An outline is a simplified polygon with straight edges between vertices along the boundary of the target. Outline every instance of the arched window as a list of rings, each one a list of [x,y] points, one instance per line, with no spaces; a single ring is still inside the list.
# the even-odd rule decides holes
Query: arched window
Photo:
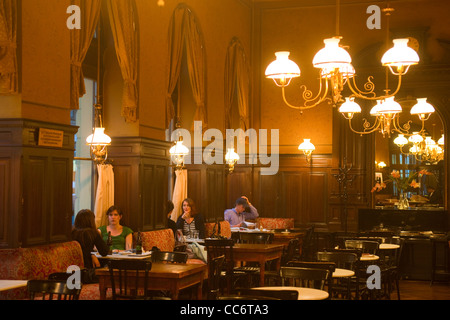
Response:
[[[169,78],[167,91],[166,114],[167,127],[169,127],[172,120],[173,120],[187,129],[193,128],[193,121],[203,121],[203,128],[207,128],[207,118],[205,102],[205,50],[203,37],[195,16],[190,8],[185,4],[180,4],[175,10],[170,23],[169,36]],[[187,104],[183,103],[183,97],[187,96],[186,91],[188,87],[186,74],[188,75],[190,87],[195,104],[194,108],[190,108],[189,98],[187,98]]]
[[[238,38],[234,37],[230,43],[227,51],[225,69],[225,113],[226,129],[243,129],[245,132],[249,127],[249,93],[250,89],[249,72],[249,67],[247,63],[246,56],[242,45]]]

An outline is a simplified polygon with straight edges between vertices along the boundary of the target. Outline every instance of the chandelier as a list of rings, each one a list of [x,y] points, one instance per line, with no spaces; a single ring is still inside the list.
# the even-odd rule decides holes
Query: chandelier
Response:
[[[93,133],[86,138],[86,143],[90,148],[90,154],[93,161],[99,164],[104,164],[107,159],[107,147],[111,145],[111,138],[104,133],[105,129],[102,122],[102,105],[100,102],[100,83],[101,79],[100,74],[101,58],[100,21],[98,25],[97,36],[97,44],[98,48],[97,53],[97,83],[96,102],[98,102],[94,105],[95,111],[95,126],[93,129]]]
[[[401,153],[408,156],[413,155],[415,159],[419,161],[432,163],[436,163],[444,159],[444,151],[442,146],[444,145],[444,135],[439,139],[437,143],[433,140],[431,136],[425,136],[425,133],[414,132],[408,139],[401,133],[395,140],[394,138],[394,142],[400,149]],[[410,143],[413,145],[409,148],[409,152],[404,152],[402,148]]]
[[[228,150],[225,156],[225,160],[229,170],[229,173],[232,173],[234,170],[235,165],[240,158],[238,154],[235,152],[234,148],[228,148]]]
[[[386,73],[390,72],[398,78],[396,90],[390,90],[387,84],[383,95],[377,96],[375,92],[375,86],[372,76],[369,76],[363,90],[357,87],[356,79],[356,73],[350,54],[339,44],[342,37],[336,36],[324,40],[325,47],[314,56],[313,66],[319,69],[319,91],[316,95],[304,85],[301,85],[303,105],[295,106],[287,101],[285,92],[293,78],[300,77],[301,73],[300,69],[296,63],[289,59],[290,51],[275,52],[276,59],[267,68],[265,72],[266,77],[274,80],[275,84],[281,88],[283,99],[286,105],[301,112],[313,108],[326,101],[334,106],[341,104],[339,111],[348,120],[352,131],[361,135],[379,131],[385,136],[393,130],[407,135],[409,128],[409,122],[401,127],[398,114],[402,112],[402,107],[393,99],[399,91],[402,83],[402,77],[407,73],[411,66],[419,63],[419,57],[416,51],[407,46],[409,39],[393,39],[394,46],[385,52],[381,60],[382,66],[386,67]],[[355,113],[361,113],[361,107],[355,102],[355,98],[378,102],[370,112],[376,119],[373,125],[364,118],[363,131],[357,131],[353,129],[351,122]],[[423,124],[434,110],[430,104],[425,111],[420,103],[419,110],[414,111],[419,117]],[[346,86],[352,94],[343,101],[342,92]],[[339,34],[339,0],[337,0],[337,34]],[[394,9],[388,7],[383,10],[388,18]],[[389,36],[389,18],[388,20],[387,31]]]
[[[184,159],[189,153],[189,149],[183,144],[183,140],[182,136],[180,136],[178,141],[176,141],[174,145],[170,148],[169,153],[171,155],[172,161],[175,165],[175,170],[180,170],[184,168]]]

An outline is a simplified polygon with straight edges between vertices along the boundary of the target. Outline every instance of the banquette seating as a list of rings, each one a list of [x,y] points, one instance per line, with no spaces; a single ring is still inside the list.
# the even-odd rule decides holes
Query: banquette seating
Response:
[[[39,246],[28,248],[6,249],[0,250],[0,278],[14,280],[46,280],[51,274],[55,273],[66,272],[69,266],[77,266],[83,269],[84,265],[82,250],[78,242],[72,241],[62,243]],[[79,300],[94,300],[99,299],[99,293],[98,284],[88,284],[83,286]],[[2,292],[0,292],[0,300],[27,299],[28,295],[26,287]]]

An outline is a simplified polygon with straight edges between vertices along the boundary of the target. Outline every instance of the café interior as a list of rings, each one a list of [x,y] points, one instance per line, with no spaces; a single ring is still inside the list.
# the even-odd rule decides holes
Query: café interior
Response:
[[[185,300],[450,300],[449,157],[446,139],[450,134],[450,1],[438,0],[213,0],[5,0],[0,3],[0,300],[39,299],[112,300],[120,299]],[[73,237],[77,214],[86,208],[96,216],[94,229],[112,222],[106,210],[115,205],[122,225],[131,229],[131,245],[101,255],[99,244],[84,258],[84,249]],[[167,223],[181,221],[187,197],[201,220],[202,237],[186,228],[171,229]],[[233,226],[223,213],[231,208],[242,223]],[[258,216],[245,219],[250,207],[257,208]],[[242,213],[237,208],[241,198],[247,200]]]

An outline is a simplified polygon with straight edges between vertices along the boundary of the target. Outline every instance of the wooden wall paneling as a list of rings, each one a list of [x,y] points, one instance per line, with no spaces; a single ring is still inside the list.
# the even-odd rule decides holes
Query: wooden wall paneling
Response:
[[[139,183],[138,176],[138,167],[136,164],[124,163],[123,164],[115,161],[114,164],[114,204],[123,210],[123,217],[122,224],[128,226],[134,230],[139,227],[140,217],[138,216],[139,212],[139,198],[140,200],[139,187],[134,185]]]
[[[283,217],[284,213],[281,208],[281,176],[279,172],[278,174],[274,175],[259,175],[259,185],[256,187],[258,191],[256,194],[256,197],[259,201],[259,207],[257,207],[260,217]]]
[[[306,200],[307,206],[305,212],[305,217],[307,217],[307,224],[309,225],[313,224],[319,227],[327,227],[328,205],[328,174],[325,172],[313,172],[308,174],[307,180],[309,180],[308,187],[308,193],[305,200]]]
[[[22,244],[26,246],[42,244],[46,243],[47,236],[49,205],[45,195],[51,192],[46,178],[48,175],[48,158],[43,156],[42,157],[25,155],[24,154],[23,167],[25,177],[23,194],[24,212],[22,232]]]
[[[142,185],[142,194],[145,195],[142,199],[142,220],[140,225],[142,225],[142,231],[152,230],[155,226],[156,215],[155,208],[155,199],[154,195],[155,191],[155,185],[156,181],[154,179],[155,172],[155,168],[153,165],[149,165],[143,164]]]
[[[187,197],[192,199],[196,206],[199,213],[205,215],[208,209],[206,198],[202,195],[207,192],[203,190],[207,188],[206,187],[205,171],[202,167],[202,165],[190,165],[186,167],[188,171],[188,176],[187,189],[188,187]]]
[[[223,219],[224,211],[226,207],[226,201],[225,170],[224,166],[215,166],[211,168],[207,168],[207,192],[208,210],[204,217],[209,221],[214,221],[218,218],[219,219]]]
[[[50,196],[51,205],[50,209],[49,238],[49,242],[61,242],[70,240],[72,208],[72,183],[73,161],[70,157],[60,158],[52,157],[49,163],[50,168],[49,169],[50,174],[49,177],[51,186],[50,190],[52,190]]]
[[[247,196],[252,204],[257,205],[259,201],[258,199],[253,199],[253,190],[252,167],[250,166],[236,165],[233,173],[227,175],[226,179],[227,183],[227,191],[225,207],[227,209],[234,208],[237,199],[242,196]]]
[[[290,218],[295,218],[295,225],[302,225],[304,222],[303,216],[304,210],[304,202],[308,187],[305,183],[304,179],[305,173],[298,171],[282,171],[281,174],[281,181],[283,198],[281,212],[283,217]]]
[[[166,227],[165,205],[167,198],[168,176],[168,167],[166,166],[156,165],[154,169],[154,177],[152,186],[153,190],[152,194],[153,202],[154,228],[158,229]]]
[[[10,204],[9,200],[9,190],[12,190],[10,185],[11,181],[10,173],[11,161],[9,158],[0,158],[0,247],[8,242],[8,235],[9,217],[8,213]]]

